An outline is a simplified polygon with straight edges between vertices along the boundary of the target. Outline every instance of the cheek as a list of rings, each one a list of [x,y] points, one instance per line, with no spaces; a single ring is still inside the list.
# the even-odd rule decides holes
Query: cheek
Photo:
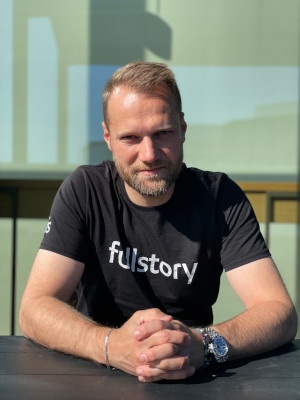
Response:
[[[124,148],[121,146],[116,146],[112,148],[112,152],[114,156],[114,157],[121,165],[126,166],[133,164],[137,157],[136,156],[135,152],[132,151],[132,149]]]
[[[181,137],[176,140],[172,141],[168,147],[164,149],[164,153],[169,155],[172,158],[176,158],[177,155],[182,153],[183,149],[183,144],[182,137]]]

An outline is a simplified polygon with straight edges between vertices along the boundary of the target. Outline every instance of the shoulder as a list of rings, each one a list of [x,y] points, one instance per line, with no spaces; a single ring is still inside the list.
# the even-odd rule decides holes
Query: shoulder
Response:
[[[100,179],[104,179],[108,180],[113,178],[116,174],[116,170],[115,166],[113,162],[109,160],[106,160],[101,163],[96,165],[82,165],[76,168],[66,179],[71,181],[78,180],[87,180]]]
[[[180,185],[183,185],[187,187],[191,187],[194,191],[198,188],[203,191],[204,190],[213,194],[218,195],[222,192],[228,191],[229,188],[235,191],[241,192],[241,190],[238,186],[227,174],[223,172],[207,171],[192,167],[187,168],[184,164],[180,177]]]
[[[195,168],[183,168],[180,179],[177,192],[182,193],[186,193],[181,195],[199,204],[205,205],[205,207],[211,207],[225,213],[240,207],[247,209],[251,208],[250,204],[244,192],[226,173],[220,172],[206,171]]]
[[[70,203],[85,203],[90,196],[98,197],[100,196],[104,196],[114,190],[115,182],[117,179],[117,174],[113,162],[109,161],[105,161],[97,165],[83,165],[78,167],[64,179],[55,197],[56,202],[60,200]]]
[[[62,184],[62,189],[72,187],[77,190],[81,190],[85,187],[93,186],[94,185],[98,186],[101,182],[106,182],[116,180],[117,172],[113,162],[108,160],[105,160],[101,164],[93,165],[82,165],[78,167],[70,174],[65,178]]]

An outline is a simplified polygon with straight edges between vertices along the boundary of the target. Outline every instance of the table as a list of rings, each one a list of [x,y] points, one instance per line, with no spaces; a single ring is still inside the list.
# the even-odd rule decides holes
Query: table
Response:
[[[16,336],[1,336],[0,341],[0,400],[95,400],[156,400],[160,399],[171,400],[193,399],[202,400],[280,400],[300,400],[300,340],[296,340],[292,343],[274,351],[260,356],[232,362],[207,369],[184,381],[163,381],[156,383],[139,383],[136,377],[131,376],[117,370],[109,370],[92,362],[56,352],[42,347],[22,337]]]

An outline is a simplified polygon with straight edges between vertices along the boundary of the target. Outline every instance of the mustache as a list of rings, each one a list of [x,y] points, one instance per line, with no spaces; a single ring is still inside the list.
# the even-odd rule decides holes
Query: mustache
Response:
[[[157,168],[165,167],[167,166],[163,163],[159,162],[156,162],[152,163],[145,163],[142,165],[134,166],[134,171],[136,171],[138,172],[142,170],[151,170]]]

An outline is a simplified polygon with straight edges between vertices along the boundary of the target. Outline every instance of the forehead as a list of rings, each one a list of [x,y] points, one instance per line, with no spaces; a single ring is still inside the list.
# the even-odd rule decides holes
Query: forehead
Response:
[[[161,107],[165,111],[171,112],[176,110],[176,100],[174,95],[169,88],[165,85],[161,85],[149,92],[141,91],[122,85],[115,88],[114,89],[110,97],[108,104],[108,113],[110,117],[116,111],[120,112],[120,110],[133,112],[133,110],[142,106],[143,107]]]

